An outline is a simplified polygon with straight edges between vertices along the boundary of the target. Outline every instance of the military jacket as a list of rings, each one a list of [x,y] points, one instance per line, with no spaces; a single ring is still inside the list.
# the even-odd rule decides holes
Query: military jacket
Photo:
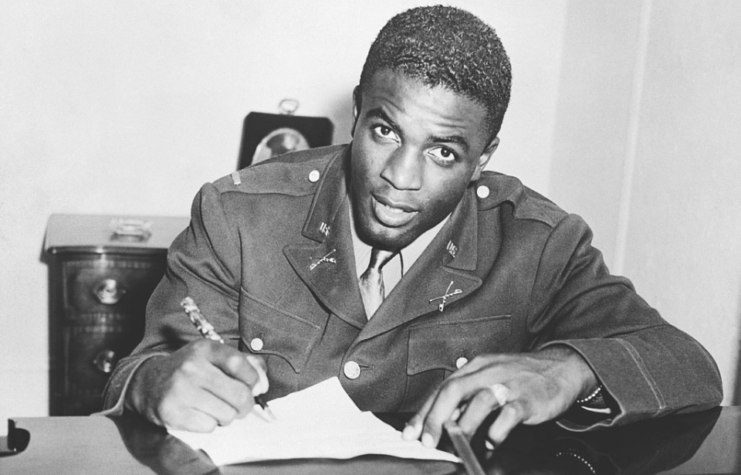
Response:
[[[106,390],[105,403],[114,412],[122,410],[122,394],[133,370],[147,357],[172,351],[199,336],[178,303],[186,296],[192,297],[230,345],[265,358],[270,386],[267,399],[283,396],[334,376],[361,409],[380,412],[417,410],[433,389],[463,364],[480,354],[533,351],[551,344],[568,344],[585,358],[620,410],[599,424],[610,425],[677,412],[697,410],[718,405],[722,397],[719,372],[710,355],[696,340],[669,324],[637,294],[628,279],[610,275],[598,250],[591,246],[591,231],[579,216],[568,214],[512,177],[488,171],[472,184],[440,232],[368,321],[358,286],[352,246],[346,177],[350,146],[335,146],[285,155],[250,167],[203,186],[193,202],[191,223],[169,248],[167,273],[148,303],[145,336],[132,355],[119,363]]]

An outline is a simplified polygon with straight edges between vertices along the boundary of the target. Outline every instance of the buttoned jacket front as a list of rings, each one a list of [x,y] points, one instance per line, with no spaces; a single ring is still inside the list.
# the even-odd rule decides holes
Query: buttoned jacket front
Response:
[[[366,317],[359,290],[351,238],[347,182],[349,146],[337,146],[286,155],[242,170],[203,187],[194,201],[191,224],[174,242],[169,252],[167,274],[149,301],[145,337],[132,356],[120,362],[107,388],[106,406],[121,409],[121,394],[134,368],[149,356],[170,352],[198,337],[178,302],[190,295],[230,345],[266,358],[270,383],[268,399],[282,396],[336,375],[360,409],[375,411],[413,411],[457,367],[481,354],[532,351],[551,344],[567,344],[583,355],[619,406],[619,414],[603,423],[610,424],[717,405],[721,398],[719,374],[711,357],[695,340],[666,322],[636,294],[628,280],[610,275],[598,251],[591,246],[591,231],[579,217],[567,213],[513,178],[487,171],[470,187],[444,227],[371,318]]]

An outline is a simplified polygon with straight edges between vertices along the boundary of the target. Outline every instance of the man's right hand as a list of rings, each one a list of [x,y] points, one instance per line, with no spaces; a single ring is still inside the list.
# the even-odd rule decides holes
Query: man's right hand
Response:
[[[254,407],[254,396],[267,391],[267,378],[260,378],[260,373],[264,374],[264,362],[258,358],[246,355],[231,347],[211,340],[204,339],[192,342],[168,356],[153,357],[143,363],[134,374],[126,395],[126,407],[141,414],[154,423],[173,429],[206,432],[212,431],[217,425],[227,425],[235,419],[245,417]]]

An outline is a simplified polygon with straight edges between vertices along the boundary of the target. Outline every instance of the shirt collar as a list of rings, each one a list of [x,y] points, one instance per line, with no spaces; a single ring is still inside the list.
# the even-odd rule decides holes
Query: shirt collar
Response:
[[[400,251],[403,264],[402,275],[408,272],[409,270],[432,241],[446,222],[450,215],[448,215],[435,226],[426,231],[411,243]],[[369,264],[372,247],[360,239],[357,234],[354,219],[354,215],[353,206],[349,206],[350,222],[351,233],[357,274],[358,278],[366,270]]]

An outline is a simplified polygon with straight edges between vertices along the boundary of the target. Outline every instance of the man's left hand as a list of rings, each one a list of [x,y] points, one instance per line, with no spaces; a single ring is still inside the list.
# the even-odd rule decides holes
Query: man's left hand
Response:
[[[425,446],[437,447],[443,428],[443,422],[455,419],[460,427],[470,438],[489,414],[497,409],[502,409],[488,430],[488,439],[497,447],[519,423],[535,425],[558,417],[568,410],[576,401],[597,387],[597,379],[588,364],[576,351],[566,346],[554,346],[534,353],[512,354],[490,354],[477,357],[454,373],[429,397],[420,410],[409,422],[402,435],[407,440],[420,439]]]

